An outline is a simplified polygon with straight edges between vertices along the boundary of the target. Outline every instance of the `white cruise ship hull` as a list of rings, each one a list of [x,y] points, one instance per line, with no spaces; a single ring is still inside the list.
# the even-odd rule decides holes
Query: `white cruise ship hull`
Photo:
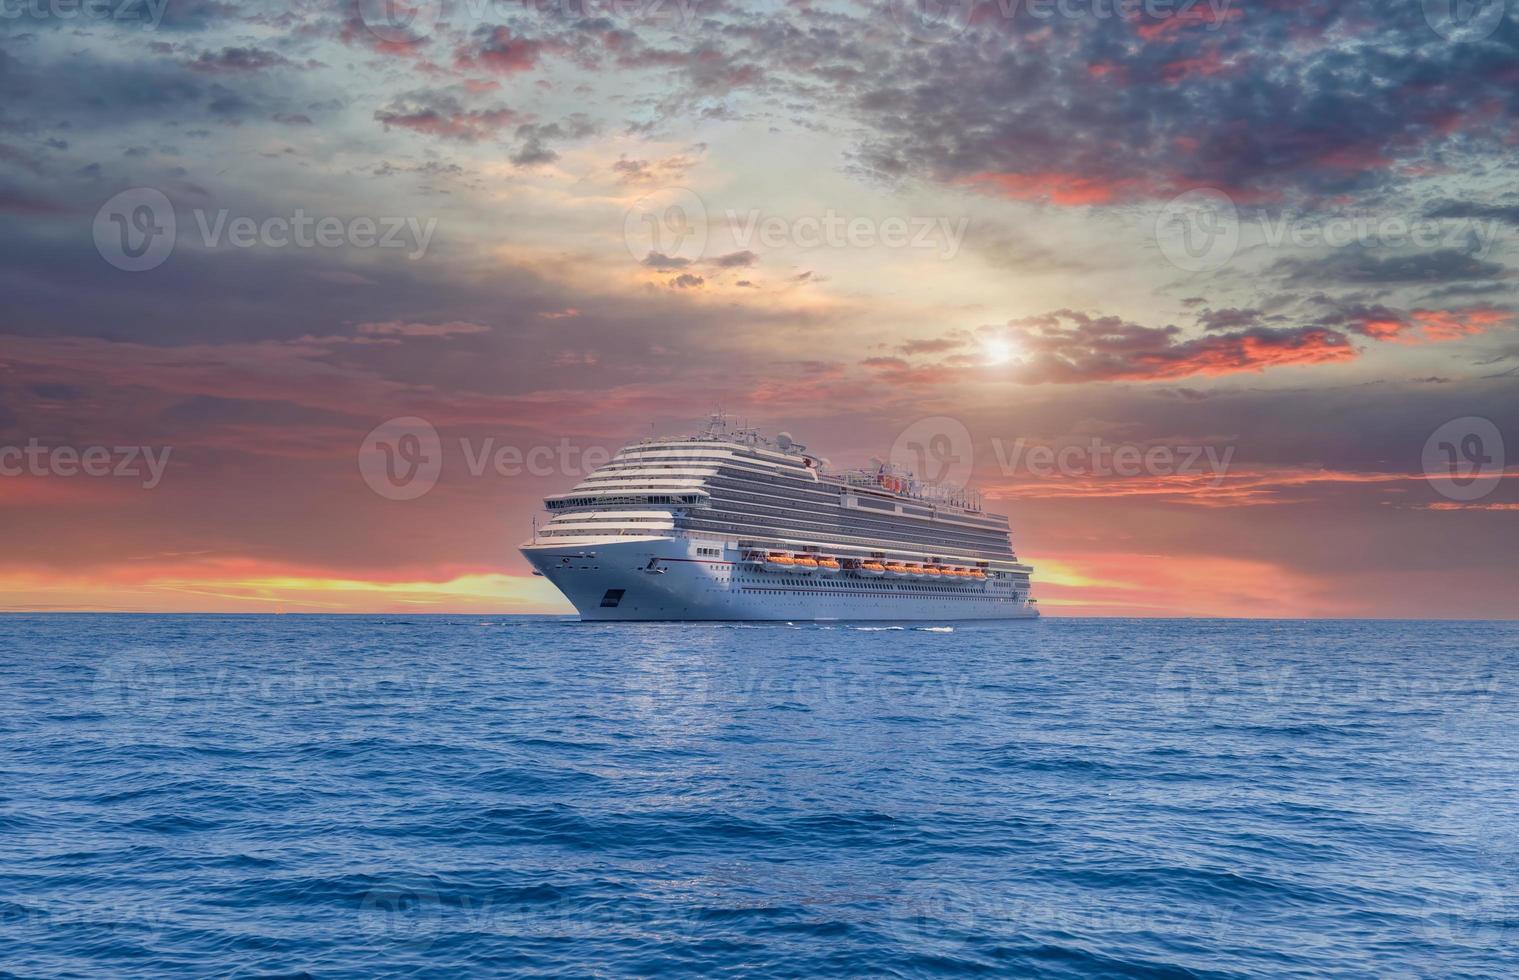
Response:
[[[692,538],[651,536],[526,543],[521,550],[535,568],[563,593],[586,621],[878,621],[899,622],[1032,619],[1039,615],[1036,604],[1025,601],[1007,581],[937,581],[894,577],[875,577],[848,571],[828,575],[766,570],[762,564],[745,560],[745,553],[733,543]]]

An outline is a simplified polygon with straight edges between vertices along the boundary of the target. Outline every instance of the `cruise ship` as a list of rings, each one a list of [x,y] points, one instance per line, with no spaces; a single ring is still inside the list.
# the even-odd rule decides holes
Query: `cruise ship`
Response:
[[[585,621],[914,621],[1033,619],[1040,614],[1030,594],[1030,567],[1019,562],[1012,549],[1007,517],[986,513],[972,491],[921,484],[912,474],[886,463],[837,475],[785,432],[771,440],[715,415],[700,434],[683,438],[653,438],[626,447],[568,492],[545,498],[550,518],[521,549],[536,570],[565,595]]]

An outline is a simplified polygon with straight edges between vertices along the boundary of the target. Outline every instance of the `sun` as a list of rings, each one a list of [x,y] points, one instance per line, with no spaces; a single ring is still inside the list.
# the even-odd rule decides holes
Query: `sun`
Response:
[[[983,354],[987,366],[998,366],[1008,364],[1014,357],[1014,349],[1012,344],[1004,339],[990,339],[983,342]]]

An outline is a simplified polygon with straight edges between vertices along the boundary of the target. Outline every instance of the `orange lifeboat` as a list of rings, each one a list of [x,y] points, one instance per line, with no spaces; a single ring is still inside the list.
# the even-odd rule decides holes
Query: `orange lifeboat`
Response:
[[[792,570],[795,560],[788,555],[772,553],[765,558],[764,566],[767,571],[778,572],[788,572]]]
[[[837,559],[825,557],[817,560],[817,569],[820,575],[833,575],[838,573],[841,569],[841,564]]]
[[[885,567],[882,563],[874,561],[869,561],[861,563],[859,570],[861,574],[876,577],[881,576],[885,574]]]
[[[794,556],[793,560],[792,571],[801,574],[810,574],[816,571],[818,567],[818,561],[813,556],[807,555]]]
[[[884,565],[884,569],[887,574],[893,577],[907,577],[909,573],[906,564],[890,562]]]

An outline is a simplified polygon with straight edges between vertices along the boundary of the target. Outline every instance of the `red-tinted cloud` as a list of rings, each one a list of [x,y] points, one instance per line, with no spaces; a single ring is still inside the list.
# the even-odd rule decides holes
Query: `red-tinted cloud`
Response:
[[[540,57],[549,48],[545,42],[514,35],[506,26],[498,26],[460,45],[455,52],[455,66],[462,70],[482,70],[497,74],[508,75],[531,70],[537,66]]]
[[[466,110],[451,100],[439,100],[433,104],[423,104],[399,101],[386,108],[375,111],[374,118],[388,129],[394,126],[437,137],[465,142],[475,142],[496,136],[500,131],[518,124],[522,119],[521,115],[508,108]]]
[[[968,183],[978,189],[1017,200],[1032,201],[1047,201],[1062,205],[1100,205],[1157,196],[1163,193],[1153,179],[1136,177],[1112,177],[1055,172],[1029,173],[1007,173],[983,172],[968,177]]]

